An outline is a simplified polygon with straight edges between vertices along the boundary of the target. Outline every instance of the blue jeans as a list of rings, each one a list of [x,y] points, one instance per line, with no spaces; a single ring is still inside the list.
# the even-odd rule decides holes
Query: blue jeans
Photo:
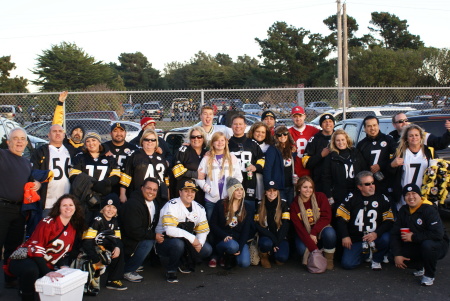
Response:
[[[210,221],[214,208],[216,204],[217,203],[215,203],[205,200],[205,209],[208,222],[209,221]]]
[[[216,246],[217,251],[220,255],[225,254],[233,255],[239,251],[239,243],[232,239],[226,242],[224,241],[219,242]],[[247,244],[245,244],[242,249],[239,255],[236,256],[236,258],[238,266],[242,267],[246,267],[250,266],[250,256],[249,249]]]
[[[318,244],[317,244],[319,248],[330,249],[334,249],[336,245],[336,234],[335,230],[331,227],[326,227],[322,230],[320,239],[318,240]],[[296,234],[295,239],[295,241],[296,249],[299,255],[303,256],[306,250],[306,246]]]
[[[284,189],[280,190],[280,198],[286,200],[287,203],[289,207],[290,207],[294,199],[294,186],[289,186],[291,187],[285,187]]]
[[[252,217],[255,214],[256,210],[256,200],[245,200],[245,204],[249,205],[251,209],[250,210],[252,211],[248,212]]]
[[[124,272],[126,273],[130,272],[134,272],[141,266],[153,247],[155,243],[155,240],[144,240],[139,242],[132,256],[128,258],[126,258]]]
[[[258,243],[259,250],[263,253],[271,252],[274,256],[276,260],[283,263],[287,261],[289,257],[289,244],[287,240],[284,240],[279,243],[278,248],[279,248],[277,252],[273,252],[273,249],[274,245],[272,241],[269,237],[265,236],[260,236]]]
[[[181,257],[183,256],[185,248],[185,241],[179,238],[165,238],[162,244],[156,244],[156,250],[158,255],[160,256],[162,265],[165,267],[167,272],[176,272],[179,266]],[[199,253],[201,258],[205,258],[210,256],[212,252],[212,247],[206,241]]]
[[[351,249],[343,248],[343,253],[341,261],[341,266],[345,269],[353,269],[360,265],[363,259],[362,248],[362,242],[352,242]],[[390,238],[390,233],[386,232],[380,237],[375,240],[375,245],[378,251],[373,253],[372,259],[374,262],[381,263],[388,250],[389,246]]]

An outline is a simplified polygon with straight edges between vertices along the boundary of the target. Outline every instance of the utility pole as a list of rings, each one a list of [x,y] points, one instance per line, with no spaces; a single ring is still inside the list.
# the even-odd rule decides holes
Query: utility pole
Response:
[[[343,54],[342,58],[343,62],[343,87],[345,88],[344,93],[344,106],[346,107],[350,106],[349,92],[348,88],[349,84],[348,71],[348,35],[347,20],[346,7],[346,3],[344,3],[343,6]]]
[[[345,107],[343,103],[342,90],[342,83],[343,85],[342,76],[342,31],[341,10],[341,4],[340,0],[337,0],[337,40],[338,72],[338,105],[342,107],[344,111],[343,112],[344,120],[345,118]]]

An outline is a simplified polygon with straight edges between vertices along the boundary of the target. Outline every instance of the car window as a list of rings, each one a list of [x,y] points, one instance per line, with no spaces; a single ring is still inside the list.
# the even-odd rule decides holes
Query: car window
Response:
[[[171,134],[169,133],[167,137],[166,135],[165,141],[166,141],[170,151],[173,154],[175,154],[181,146],[184,140],[184,135],[180,133],[175,133]]]
[[[418,125],[424,129],[427,132],[439,137],[444,133],[445,129],[445,119],[441,119],[443,120],[429,120],[417,121],[413,122],[413,123]]]
[[[0,106],[0,113],[9,113],[13,112],[13,107],[11,106]]]
[[[144,104],[143,107],[143,109],[159,109],[159,105],[157,104]]]
[[[356,118],[365,118],[367,116],[371,115],[376,116],[376,113],[373,111],[355,111],[351,112],[346,112],[347,119]]]
[[[140,128],[137,127],[133,125],[129,124],[121,124],[126,128],[124,129],[128,132],[140,131]]]
[[[358,128],[357,124],[347,123],[344,128],[344,129],[353,141],[355,145],[356,144],[358,135]]]

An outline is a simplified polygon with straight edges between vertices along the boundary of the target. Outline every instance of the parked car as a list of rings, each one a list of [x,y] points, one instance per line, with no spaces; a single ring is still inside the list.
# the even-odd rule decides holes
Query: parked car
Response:
[[[261,115],[262,113],[262,108],[257,104],[244,104],[242,108],[242,111],[246,114]]]
[[[84,112],[70,112],[65,114],[66,119],[91,119],[89,118],[96,119],[107,119],[113,121],[117,121],[120,119],[115,111],[86,111]]]
[[[316,101],[318,102],[313,102],[309,103],[305,108],[304,107],[306,115],[311,118],[314,118],[328,111],[332,110],[334,109],[330,106],[329,106],[327,102],[321,101]]]
[[[24,117],[22,111],[18,106],[12,105],[0,105],[0,115],[7,119],[17,122],[21,124],[24,124]]]
[[[384,116],[391,116],[397,113],[411,111],[415,110],[414,108],[408,107],[381,106],[374,106],[372,107],[351,107],[346,109],[346,119],[355,118],[363,118],[367,116],[371,115],[379,117]],[[338,109],[330,112],[335,118],[336,122],[343,120],[343,109]],[[319,121],[321,116],[318,116],[309,123],[315,126],[320,127]]]
[[[1,117],[0,118],[0,137],[1,141],[0,144],[0,148],[4,149],[8,149],[7,141],[9,137],[11,130],[17,127],[21,127],[20,123]],[[23,156],[28,159],[30,159],[31,155],[35,148],[37,148],[48,142],[46,141],[28,134],[28,143],[26,148],[25,148]]]
[[[163,110],[161,105],[159,101],[155,101],[153,102],[147,102],[142,105],[141,110],[141,118],[146,117],[151,117],[156,120],[162,120],[163,116]]]

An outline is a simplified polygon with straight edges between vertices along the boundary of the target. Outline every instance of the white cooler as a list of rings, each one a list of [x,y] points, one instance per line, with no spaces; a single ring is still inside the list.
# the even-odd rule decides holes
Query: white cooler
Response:
[[[84,286],[87,281],[88,276],[88,272],[85,272],[78,269],[65,268],[57,271],[58,272],[65,276],[55,281],[53,283],[49,277],[45,276],[37,280],[35,283],[36,292],[38,292],[40,296],[40,301],[71,301],[82,300],[83,296]]]

